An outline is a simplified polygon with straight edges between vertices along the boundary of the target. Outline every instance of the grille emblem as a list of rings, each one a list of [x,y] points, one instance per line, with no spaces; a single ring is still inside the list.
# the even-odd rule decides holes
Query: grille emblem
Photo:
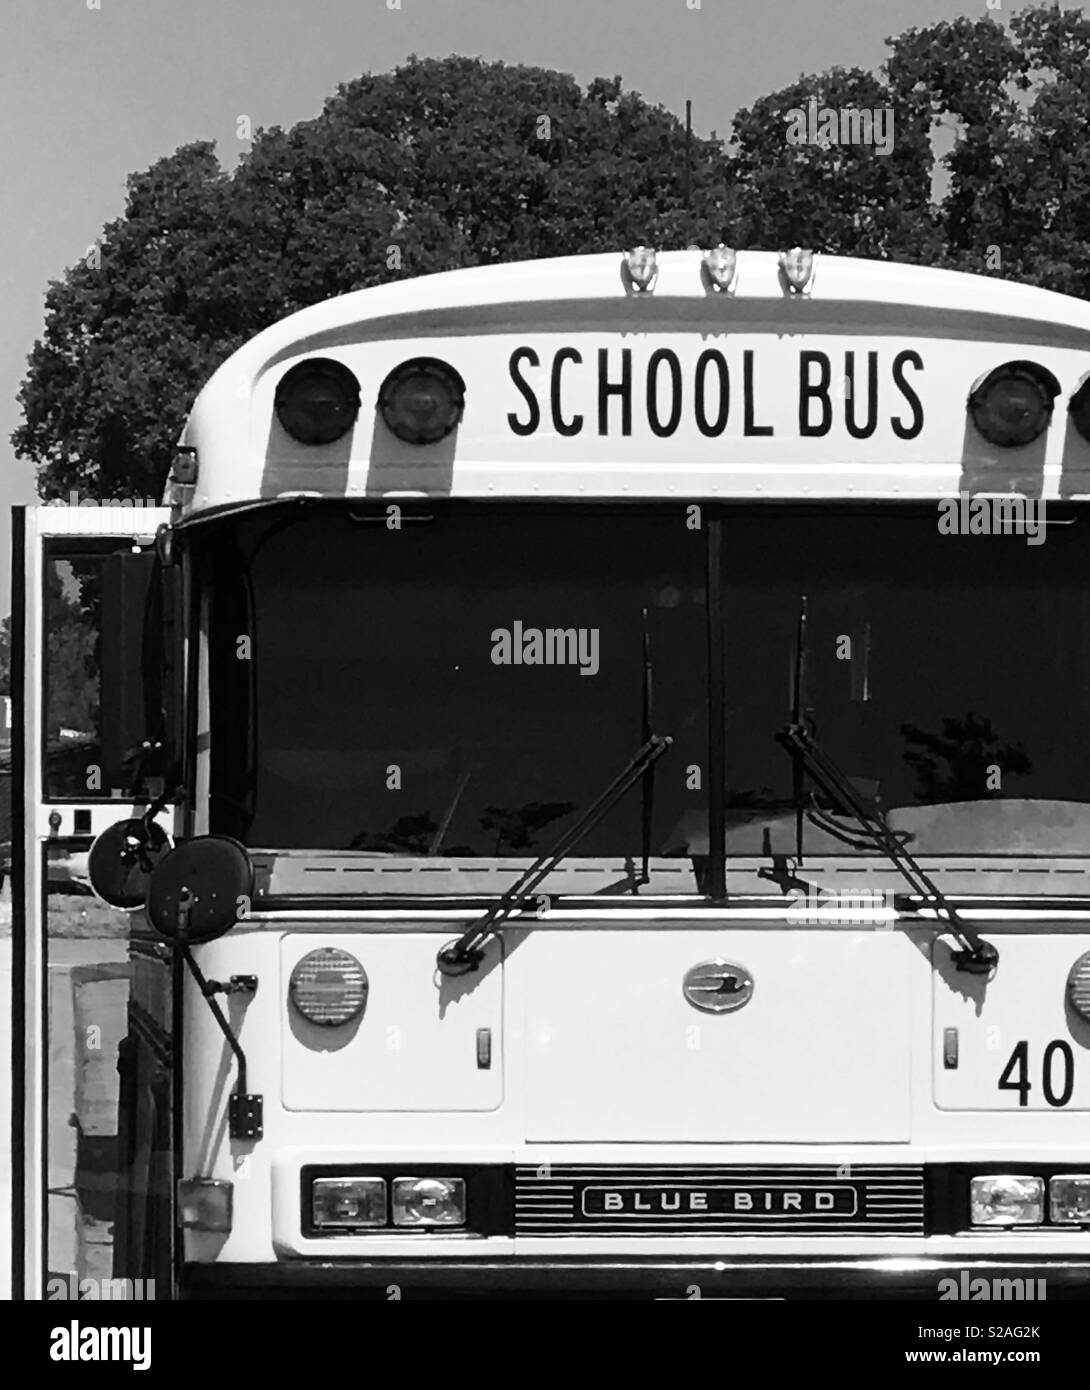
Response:
[[[753,976],[739,965],[717,958],[693,966],[686,973],[683,980],[683,993],[687,1001],[701,1011],[717,1014],[732,1012],[744,1006],[752,997],[754,986]]]

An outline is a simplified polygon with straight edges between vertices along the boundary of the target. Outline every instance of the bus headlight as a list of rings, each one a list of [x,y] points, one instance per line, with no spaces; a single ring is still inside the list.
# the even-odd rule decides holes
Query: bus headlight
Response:
[[[1044,1180],[1038,1177],[1015,1175],[991,1175],[971,1178],[970,1187],[970,1219],[974,1226],[1021,1226],[1042,1224],[1044,1217]]]
[[[464,1225],[466,1217],[465,1182],[463,1178],[432,1177],[401,1177],[393,1180],[392,1205],[393,1225],[398,1226],[448,1227]]]
[[[1054,1224],[1064,1224],[1090,1226],[1090,1174],[1076,1174],[1052,1178],[1049,1183],[1050,1219]]]
[[[1067,998],[1071,1009],[1084,1020],[1090,1022],[1090,952],[1086,952],[1076,960],[1069,973],[1067,981]]]
[[[402,363],[387,375],[381,386],[378,399],[378,409],[387,427],[396,437],[409,444],[429,444],[443,440],[460,422],[464,413],[465,385],[459,373],[446,363],[435,358],[416,358]]]
[[[1001,447],[1018,447],[1030,444],[1046,431],[1051,419],[1054,400],[1059,391],[1059,385],[1049,372],[1033,363],[1020,361],[1007,363],[995,369],[974,386],[968,398],[968,408],[976,429],[989,442]]]
[[[387,1224],[387,1188],[383,1178],[345,1178],[341,1179],[315,1179],[312,1186],[312,1220],[315,1229],[340,1229],[360,1227],[381,1227]]]
[[[364,1011],[370,984],[360,961],[346,951],[329,947],[309,952],[293,968],[289,982],[289,997],[293,1006],[307,1020],[320,1026],[335,1027],[350,1022]]]
[[[288,369],[277,385],[274,405],[276,416],[286,432],[298,442],[309,445],[325,445],[337,441],[352,428],[358,415],[360,402],[359,384],[353,373],[341,363],[327,358],[310,358]]]

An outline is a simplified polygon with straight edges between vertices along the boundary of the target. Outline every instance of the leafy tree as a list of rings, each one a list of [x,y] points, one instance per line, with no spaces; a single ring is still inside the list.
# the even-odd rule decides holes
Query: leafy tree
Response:
[[[411,814],[400,817],[388,831],[376,833],[363,831],[353,839],[348,848],[353,849],[412,855],[427,854],[439,826],[428,812]]]
[[[926,103],[916,99],[897,104],[887,82],[863,71],[836,68],[826,75],[805,77],[737,114],[726,173],[733,240],[738,246],[812,246],[834,254],[933,261],[941,253],[941,237],[930,204],[931,171],[930,116]],[[870,145],[792,143],[793,112],[806,112],[812,99],[818,111],[847,109],[871,112],[894,108],[892,151],[879,156]]]
[[[1012,774],[1025,775],[1033,770],[1023,745],[1000,744],[989,719],[976,717],[971,711],[962,718],[943,718],[941,735],[933,734],[907,723],[901,726],[901,733],[910,749],[904,753],[904,761],[915,771],[918,781],[916,800],[929,804],[954,801],[977,800],[1003,795],[1001,791],[988,789],[988,769],[996,765],[1003,775]]]
[[[554,821],[568,815],[576,806],[570,802],[531,802],[514,809],[487,807],[479,822],[483,830],[496,835],[494,853],[499,854],[505,846],[510,850],[519,851],[535,847],[538,833]]]
[[[291,128],[259,131],[247,156],[230,176],[221,169],[210,143],[188,145],[130,180],[125,216],[107,226],[92,254],[49,287],[44,335],[33,349],[20,398],[26,419],[13,438],[18,453],[36,461],[42,496],[66,496],[70,489],[101,498],[159,495],[181,425],[199,387],[219,362],[248,337],[289,312],[348,290],[454,267],[603,250],[643,240],[660,245],[718,238],[722,186],[719,142],[691,139],[690,213],[686,210],[685,133],[675,116],[622,90],[620,78],[595,80],[584,93],[571,77],[540,69],[455,57],[410,61],[393,73],[362,77],[340,88],[319,117]]]
[[[92,575],[70,576],[67,587],[57,566],[50,564],[45,568],[47,623],[46,737],[49,744],[57,743],[63,729],[91,738],[97,737],[99,714],[99,627],[96,611],[97,586]]]
[[[824,75],[804,77],[737,114],[726,173],[728,206],[734,218],[736,245],[811,245],[837,253],[897,259],[1001,276],[1087,297],[1090,291],[1090,146],[1085,139],[1085,115],[1090,94],[1090,22],[1078,11],[1049,6],[1021,11],[1005,29],[989,17],[945,21],[889,39],[890,56],[878,75],[836,68]],[[792,145],[785,139],[786,115],[814,96],[819,107],[893,111],[895,146],[887,156],[865,146]],[[952,150],[937,161],[931,139],[942,125],[956,134]]]
[[[14,447],[37,464],[41,495],[158,496],[191,399],[207,376],[241,341],[295,309],[345,291],[453,267],[613,249],[643,241],[658,245],[812,246],[832,252],[951,266],[1090,297],[1090,142],[1085,141],[1085,113],[1090,102],[1090,22],[1077,11],[1042,6],[1015,15],[1005,29],[988,16],[939,22],[889,39],[889,58],[877,74],[842,67],[800,79],[737,113],[730,144],[693,137],[690,149],[678,118],[623,89],[620,78],[597,78],[584,90],[564,73],[466,58],[412,59],[392,73],[364,76],[339,88],[315,120],[257,132],[247,157],[228,175],[207,143],[190,144],[130,179],[126,215],[105,227],[94,252],[48,289],[44,334],[31,353]],[[819,107],[893,111],[894,147],[884,156],[869,146],[790,143],[788,116],[813,98]],[[941,124],[956,132],[954,148],[937,162],[931,138]]]

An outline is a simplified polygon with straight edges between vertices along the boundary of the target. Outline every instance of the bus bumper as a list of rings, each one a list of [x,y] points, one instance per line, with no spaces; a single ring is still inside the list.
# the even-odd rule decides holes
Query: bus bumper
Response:
[[[625,1299],[880,1299],[940,1301],[942,1280],[954,1280],[958,1292],[944,1284],[945,1298],[971,1298],[971,1280],[989,1280],[989,1296],[1038,1300],[1044,1290],[1048,1300],[1090,1300],[1090,1260],[1061,1257],[985,1259],[951,1256],[923,1259],[842,1258],[690,1259],[543,1258],[387,1260],[339,1262],[302,1260],[268,1264],[187,1264],[183,1271],[179,1297],[192,1300],[225,1300],[255,1298],[314,1299],[470,1298]],[[1027,1280],[1004,1295],[990,1291],[992,1280]]]

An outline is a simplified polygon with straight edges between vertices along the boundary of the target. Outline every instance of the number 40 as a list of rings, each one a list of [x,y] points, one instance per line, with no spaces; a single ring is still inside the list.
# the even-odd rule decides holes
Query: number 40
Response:
[[[1045,1046],[1042,1062],[1042,1092],[1047,1103],[1053,1107],[1063,1107],[1071,1100],[1074,1084],[1074,1060],[1071,1046],[1064,1040],[1053,1040]],[[1019,1107],[1028,1106],[1028,1094],[1032,1088],[1029,1079],[1029,1043],[1022,1039],[1016,1045],[998,1081],[998,1089],[1019,1091]],[[1053,1065],[1057,1054],[1062,1060],[1062,1082],[1060,1092],[1056,1092],[1053,1085]]]

